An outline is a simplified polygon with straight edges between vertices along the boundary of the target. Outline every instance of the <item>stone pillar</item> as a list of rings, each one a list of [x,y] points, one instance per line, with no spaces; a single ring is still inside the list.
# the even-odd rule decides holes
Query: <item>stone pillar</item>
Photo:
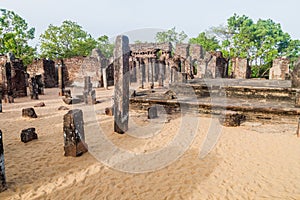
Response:
[[[145,74],[145,82],[148,83],[150,82],[149,77],[149,62],[147,57],[145,60],[144,58],[144,62]]]
[[[150,88],[151,86],[153,89],[154,85],[154,66],[155,60],[154,59],[150,59],[149,63],[150,63],[149,69],[150,67],[149,72],[149,78],[150,80],[149,79],[150,84]]]
[[[62,63],[59,63],[58,66],[58,82],[59,92],[59,96],[64,96],[64,91],[65,87],[64,82],[64,76],[63,67]]]
[[[39,99],[38,94],[38,88],[37,81],[35,77],[31,77],[29,81],[29,88],[31,100],[32,99],[38,100]]]
[[[165,79],[168,85],[170,83],[170,79],[171,73],[170,67],[168,62],[166,62],[166,66],[165,70],[166,68],[165,75]]]
[[[65,113],[63,120],[64,120],[63,124],[64,140],[64,148],[65,156],[72,156],[74,157],[79,156],[88,151],[87,146],[87,144],[85,144],[84,125],[83,118],[83,114],[82,110],[76,109],[72,110],[70,110],[66,115]]]
[[[159,62],[159,74],[158,78],[159,86],[163,87],[164,85],[164,64],[161,62]]]
[[[0,129],[0,192],[2,192],[7,189],[6,181],[5,170],[4,155],[3,138],[2,132]]]
[[[107,77],[106,68],[102,68],[103,82],[105,90],[106,89],[108,89]]]
[[[122,36],[117,36],[115,44],[114,55],[114,78],[115,82],[114,99],[114,131],[120,134],[124,133],[128,130],[129,110],[129,83],[130,79],[129,68],[129,55],[130,57],[129,41],[128,37],[121,35]]]
[[[140,60],[136,61],[137,77],[137,81],[139,85],[140,88],[144,88],[144,85],[143,72],[142,66],[140,61],[138,61]]]
[[[84,91],[89,92],[92,90],[92,85],[91,81],[90,76],[85,76],[84,79]]]

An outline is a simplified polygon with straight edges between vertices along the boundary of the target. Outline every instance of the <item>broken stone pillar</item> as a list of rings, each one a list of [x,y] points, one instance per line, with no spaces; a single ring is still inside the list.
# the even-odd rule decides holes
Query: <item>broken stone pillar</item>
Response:
[[[270,68],[269,75],[269,79],[272,80],[285,80],[289,75],[289,59],[285,58],[278,58],[273,60],[272,68]]]
[[[30,128],[26,129],[23,129],[21,132],[21,136],[20,134],[21,140],[22,142],[26,143],[33,140],[38,139],[38,136],[36,132],[35,133],[35,128]]]
[[[64,142],[64,156],[71,156],[75,157],[79,156],[88,151],[88,148],[86,142],[85,144],[84,123],[83,118],[83,114],[82,110],[76,109],[72,110],[71,110],[66,114],[65,114],[63,118],[64,122],[63,121]]]
[[[239,58],[233,58],[232,61],[232,72],[231,77],[237,79],[246,79],[251,78],[251,68],[248,63],[248,61],[247,59]]]
[[[157,111],[157,107],[156,106],[152,106],[148,108],[148,119],[153,119],[158,117]]]
[[[6,180],[5,171],[4,154],[3,136],[1,129],[0,132],[0,192],[2,192],[7,189]]]
[[[0,114],[2,111],[2,88],[0,86]]]
[[[95,90],[92,90],[92,84],[90,80],[90,76],[86,76],[85,78],[84,76],[84,86],[83,97],[85,104],[90,104],[88,105],[96,104],[96,94]]]
[[[37,116],[35,112],[34,108],[25,108],[23,109],[22,110],[22,117],[37,118]]]
[[[84,79],[84,91],[86,92],[90,92],[92,89],[92,85],[90,76],[85,76]]]
[[[300,91],[296,91],[295,100],[295,107],[300,107]]]
[[[292,74],[292,87],[296,88],[300,88],[300,58],[299,58],[296,63],[293,70],[291,76]]]
[[[122,36],[117,36],[115,44],[114,55],[114,78],[115,82],[114,99],[114,131],[120,134],[122,134],[128,130],[129,110],[129,83],[130,79],[129,68],[129,55],[130,57],[129,41],[128,37],[121,35]]]
[[[102,68],[103,82],[104,87],[107,91],[108,88],[108,86],[107,77],[106,68]]]
[[[92,104],[96,104],[96,94],[95,90],[90,91],[92,92],[87,92],[85,91],[83,92],[83,96],[85,104],[92,105]]]
[[[60,63],[58,65],[58,82],[59,92],[59,96],[64,96],[64,88],[65,90],[64,79],[63,65],[64,64]]]
[[[237,112],[233,111],[223,111],[221,114],[220,119],[219,117],[219,122],[224,126],[231,127],[240,126],[241,122],[245,119],[245,116]]]
[[[38,87],[37,82],[35,77],[31,77],[29,80],[29,87],[30,95],[31,99],[35,99],[35,100],[39,99],[38,94]]]

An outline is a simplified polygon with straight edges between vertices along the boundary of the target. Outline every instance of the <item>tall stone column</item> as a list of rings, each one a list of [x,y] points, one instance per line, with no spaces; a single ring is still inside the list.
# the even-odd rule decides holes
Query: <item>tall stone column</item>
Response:
[[[0,192],[1,192],[7,189],[6,181],[5,170],[4,156],[3,139],[2,131],[0,129]]]
[[[121,35],[116,38],[114,53],[114,78],[115,82],[114,99],[114,131],[120,134],[124,133],[128,130],[129,110],[129,83],[130,79],[129,64],[130,49],[129,48],[129,40],[127,36]]]
[[[140,60],[137,60],[136,63],[137,77],[137,81],[140,88],[144,88],[144,85],[143,72],[142,66]]]
[[[62,63],[59,63],[58,66],[58,82],[59,92],[59,96],[63,96],[64,94],[65,85],[64,84],[64,76],[63,67]]]
[[[168,85],[170,82],[171,71],[170,68],[169,63],[166,61],[165,74],[165,79]]]
[[[150,82],[149,79],[149,63],[148,58],[145,58],[144,61],[145,75],[145,83],[149,83]]]
[[[164,85],[164,65],[162,61],[159,61],[159,71],[158,78],[159,86],[163,87]]]
[[[150,81],[149,79],[150,85],[150,87],[154,87],[154,71],[155,59],[150,59],[149,62],[150,64],[149,69],[150,67],[149,72],[149,77]]]

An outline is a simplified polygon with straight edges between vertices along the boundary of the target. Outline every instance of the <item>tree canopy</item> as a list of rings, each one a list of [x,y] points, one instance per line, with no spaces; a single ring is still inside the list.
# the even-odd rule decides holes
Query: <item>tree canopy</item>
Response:
[[[176,45],[178,43],[182,43],[187,37],[187,36],[184,31],[179,32],[181,33],[176,32],[176,28],[174,27],[166,31],[158,32],[157,33],[155,37],[156,42],[159,43],[170,42],[174,45]]]
[[[42,57],[46,57],[51,59],[55,59],[68,58],[76,56],[86,56],[90,53],[92,49],[96,47],[97,43],[95,39],[92,38],[92,36],[82,29],[82,27],[75,22],[67,20],[62,23],[61,27],[50,24],[47,29],[40,37],[40,48]]]
[[[11,52],[17,57],[22,59],[25,65],[30,64],[33,59],[36,52],[36,49],[30,46],[28,42],[34,38],[35,28],[29,28],[27,22],[21,17],[12,11],[4,9],[0,9],[0,43],[1,47],[0,50],[0,54],[5,54]]]
[[[227,24],[225,26],[213,27],[205,33],[200,33],[198,37],[190,39],[190,43],[197,43],[203,46],[204,49],[208,51],[216,49],[215,42],[219,41],[220,49],[227,58],[234,57],[248,58],[252,65],[253,77],[260,77],[264,76],[272,65],[273,60],[278,57],[288,57],[293,62],[300,56],[300,40],[293,40],[289,34],[284,32],[279,24],[270,19],[265,20],[259,19],[256,23],[250,18],[244,15],[240,16],[235,14],[227,20]]]

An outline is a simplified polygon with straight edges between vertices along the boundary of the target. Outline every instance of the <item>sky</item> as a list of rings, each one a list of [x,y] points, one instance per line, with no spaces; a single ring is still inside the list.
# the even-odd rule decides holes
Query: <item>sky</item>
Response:
[[[300,15],[299,9],[300,5],[300,0],[287,0],[283,1],[273,0],[208,0],[204,1],[200,0],[185,0],[183,1],[157,0],[61,0],[0,0],[0,8],[12,10],[26,20],[30,27],[35,27],[36,31],[34,43],[37,43],[40,34],[44,32],[50,24],[58,26],[65,20],[70,20],[76,22],[86,31],[96,38],[102,35],[106,35],[113,39],[117,35],[123,34],[128,35],[131,42],[138,40],[152,42],[156,32],[169,29],[175,27],[178,32],[183,31],[190,37],[194,37],[213,26],[217,26],[221,24],[225,24],[227,19],[235,13],[239,15],[245,15],[256,21],[259,19],[271,19],[277,23],[281,24],[283,30],[291,35],[293,39],[300,39],[299,21]]]

